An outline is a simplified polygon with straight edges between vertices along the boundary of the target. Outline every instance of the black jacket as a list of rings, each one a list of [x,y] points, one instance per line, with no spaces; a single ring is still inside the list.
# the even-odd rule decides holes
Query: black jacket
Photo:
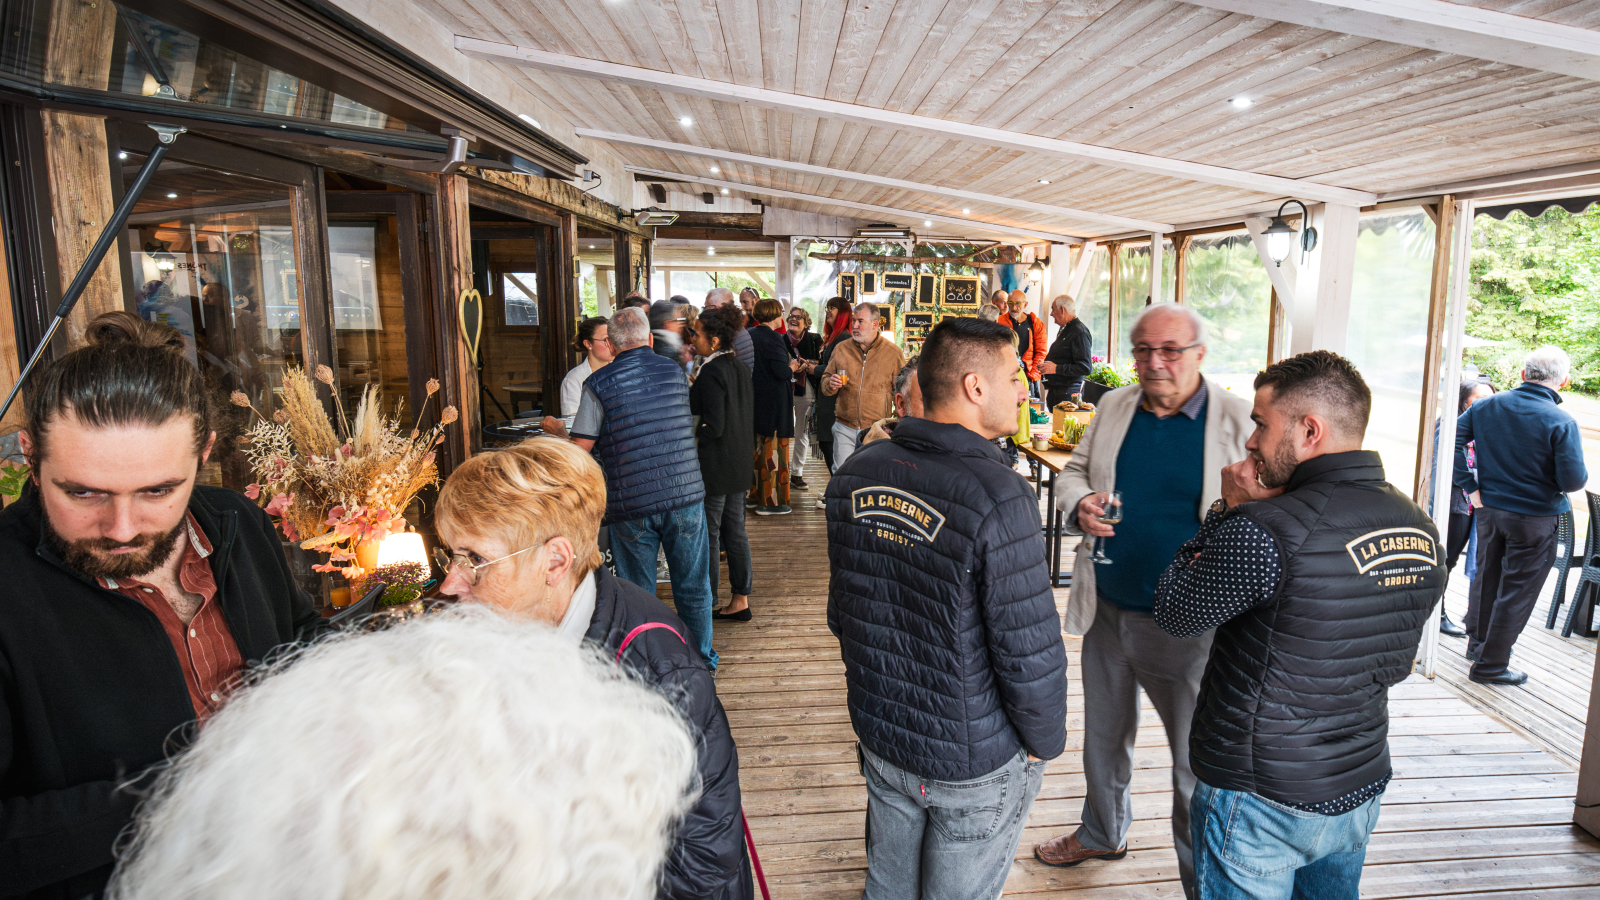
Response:
[[[754,397],[754,428],[757,435],[782,438],[793,438],[793,372],[790,367],[791,351],[787,337],[763,325],[748,330],[753,340],[755,363],[751,371]]]
[[[795,357],[802,360],[820,361],[822,348],[822,337],[815,332],[807,331],[801,337],[797,343],[792,344]],[[822,370],[820,365],[810,373],[804,376],[805,381],[809,383],[811,395],[814,399],[820,395],[820,374]],[[796,388],[800,387],[797,382]]]
[[[6,573],[6,589],[0,593],[0,863],[0,897],[73,898],[98,895],[111,873],[113,840],[131,819],[137,797],[118,784],[144,775],[191,739],[195,715],[179,660],[158,618],[141,604],[70,571],[44,543],[39,499],[30,487],[19,501],[0,513],[0,562]],[[214,548],[210,559],[223,615],[248,666],[259,664],[278,648],[319,631],[323,620],[294,581],[270,518],[245,497],[226,489],[197,487],[188,507]]]
[[[1445,587],[1447,575],[1435,525],[1417,505],[1387,482],[1377,452],[1355,451],[1318,456],[1299,465],[1281,496],[1240,505],[1232,514],[1246,516],[1270,535],[1277,546],[1283,572],[1276,591],[1266,602],[1217,626],[1191,729],[1191,765],[1196,776],[1212,787],[1252,793],[1283,803],[1316,805],[1374,784],[1389,774],[1387,689],[1407,678],[1425,626]]]
[[[820,373],[825,370],[838,343],[836,340],[833,344],[825,345],[819,354],[819,362],[813,382],[815,393],[813,413],[818,444],[831,444],[833,440],[832,427],[836,420],[835,415],[838,394],[828,395],[820,391]],[[840,340],[850,340],[847,332]]]
[[[595,611],[585,639],[603,648],[608,659],[615,659],[625,637],[641,624],[661,621],[678,633],[660,627],[638,633],[627,648],[621,661],[656,691],[671,699],[691,726],[699,743],[696,766],[701,796],[680,822],[657,888],[661,900],[750,900],[754,891],[743,834],[737,751],[711,675],[697,652],[684,642],[690,634],[680,619],[655,596],[601,568],[597,571],[598,587]]]
[[[1068,324],[1058,329],[1056,337],[1049,349],[1045,361],[1056,364],[1056,373],[1042,376],[1042,380],[1047,387],[1068,387],[1084,379],[1092,369],[1092,336],[1087,326],[1078,317],[1074,317]]]
[[[1049,579],[1037,497],[1024,479],[1010,468],[994,444],[962,426],[909,418],[900,421],[892,439],[861,447],[835,472],[826,493],[831,578],[828,609],[828,626],[841,641],[852,723],[864,746],[907,772],[942,780],[969,780],[998,769],[1023,749],[1047,760],[1064,751],[1067,683],[1064,645]]]
[[[1514,390],[1502,392],[1476,402],[1458,418],[1453,479],[1456,486],[1469,493],[1480,490],[1484,507],[1530,516],[1556,516],[1571,509],[1566,493],[1584,489],[1587,479],[1580,429],[1572,416],[1559,408],[1560,394],[1542,385],[1525,382]],[[1475,473],[1466,466],[1466,445],[1475,441],[1477,469]]]
[[[754,482],[755,436],[752,419],[752,384],[749,371],[735,353],[729,352],[713,359],[702,367],[690,391],[691,412],[699,418],[696,435],[701,473],[707,496],[723,496],[748,491]]]

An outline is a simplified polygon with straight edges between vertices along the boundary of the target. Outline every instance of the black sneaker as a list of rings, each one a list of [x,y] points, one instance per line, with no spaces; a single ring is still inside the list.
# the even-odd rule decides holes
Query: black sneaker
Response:
[[[767,516],[788,514],[793,511],[791,507],[786,505],[757,507],[755,511],[758,516]]]
[[[808,485],[802,477],[798,475],[793,475],[790,480],[791,487],[797,489],[804,490],[808,488]]]

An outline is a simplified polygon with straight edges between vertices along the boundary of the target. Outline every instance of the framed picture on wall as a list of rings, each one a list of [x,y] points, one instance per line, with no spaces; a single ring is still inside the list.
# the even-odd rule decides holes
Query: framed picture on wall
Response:
[[[977,310],[982,302],[982,294],[979,278],[975,276],[961,276],[947,275],[942,277],[942,306],[946,308],[969,309]]]
[[[857,290],[857,273],[842,273],[838,277],[838,296],[854,307],[858,301]]]
[[[865,272],[861,274],[861,280],[860,293],[864,295],[873,295],[878,293],[878,274],[874,272]]]
[[[916,275],[910,272],[885,272],[882,276],[882,288],[887,291],[912,291],[915,285]]]
[[[917,274],[916,283],[913,299],[914,306],[922,308],[932,308],[936,305],[937,299],[938,276],[931,274]]]

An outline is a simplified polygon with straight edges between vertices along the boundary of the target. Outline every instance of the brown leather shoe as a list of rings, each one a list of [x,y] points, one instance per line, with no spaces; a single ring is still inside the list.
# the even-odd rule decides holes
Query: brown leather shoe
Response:
[[[1044,864],[1055,867],[1072,867],[1090,859],[1109,860],[1119,860],[1125,857],[1127,853],[1126,845],[1114,853],[1085,847],[1073,832],[1035,846],[1034,857]]]

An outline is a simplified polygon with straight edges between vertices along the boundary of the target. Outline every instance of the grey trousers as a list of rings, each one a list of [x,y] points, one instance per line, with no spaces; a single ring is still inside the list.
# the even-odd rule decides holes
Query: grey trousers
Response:
[[[860,766],[868,787],[867,844],[868,872],[862,900],[994,900],[999,897],[1010,871],[1030,808],[1041,787],[1045,761],[1030,761],[1022,750],[1000,768],[972,780],[949,782],[924,778],[885,761],[857,743]]]
[[[1194,897],[1194,870],[1189,808],[1196,781],[1189,762],[1189,737],[1201,679],[1209,656],[1214,630],[1188,640],[1171,637],[1156,624],[1152,614],[1127,611],[1099,597],[1093,625],[1084,637],[1081,660],[1085,716],[1084,762],[1087,792],[1077,837],[1084,846],[1113,852],[1122,848],[1132,819],[1131,788],[1133,754],[1141,707],[1138,690],[1142,687],[1164,723],[1172,758],[1173,799],[1172,826],[1181,879],[1187,896]]]
[[[800,476],[814,444],[813,429],[808,427],[808,421],[814,402],[809,389],[806,397],[796,397],[794,401],[794,437],[791,442],[790,476]]]

